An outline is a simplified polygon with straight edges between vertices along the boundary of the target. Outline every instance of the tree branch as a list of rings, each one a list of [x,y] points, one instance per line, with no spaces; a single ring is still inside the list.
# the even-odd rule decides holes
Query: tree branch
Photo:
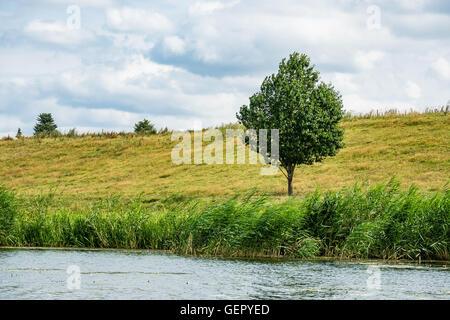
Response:
[[[284,167],[280,166],[280,168],[279,166],[280,170],[287,179],[288,179],[287,173],[286,174],[284,173],[282,169]],[[286,173],[287,171],[287,170],[286,168]]]

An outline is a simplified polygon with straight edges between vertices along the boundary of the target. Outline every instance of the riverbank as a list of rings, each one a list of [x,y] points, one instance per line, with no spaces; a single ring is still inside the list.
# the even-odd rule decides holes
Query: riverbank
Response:
[[[30,198],[19,198],[4,189],[0,193],[0,245],[16,247],[62,247],[144,249],[165,250],[179,254],[232,257],[276,257],[307,258],[322,257],[426,260],[449,260],[450,218],[450,199],[448,190],[438,191],[433,194],[423,193],[413,186],[407,191],[400,190],[398,182],[393,180],[388,183],[375,186],[356,186],[323,193],[317,191],[302,198],[274,201],[269,197],[255,197],[251,194],[226,200],[209,200],[174,196],[150,203],[140,198],[124,201],[117,197],[99,200],[77,209],[54,205],[59,200],[53,195],[42,195]]]

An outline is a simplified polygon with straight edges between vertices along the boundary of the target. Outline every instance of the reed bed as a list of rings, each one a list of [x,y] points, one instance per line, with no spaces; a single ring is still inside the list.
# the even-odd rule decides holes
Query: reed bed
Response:
[[[21,198],[4,188],[0,188],[0,245],[7,246],[155,249],[169,250],[180,254],[237,257],[257,257],[261,256],[307,258],[322,256],[348,258],[421,259],[449,260],[450,218],[450,201],[448,188],[428,195],[413,186],[406,191],[399,188],[399,183],[394,180],[374,186],[357,184],[337,191],[322,192],[318,190],[303,197],[277,202],[270,198],[247,194],[220,201],[191,198],[176,195],[150,203],[141,197],[131,200],[126,200],[116,197],[95,201],[81,208],[55,207],[53,203],[59,199],[51,195],[40,195],[29,198]]]

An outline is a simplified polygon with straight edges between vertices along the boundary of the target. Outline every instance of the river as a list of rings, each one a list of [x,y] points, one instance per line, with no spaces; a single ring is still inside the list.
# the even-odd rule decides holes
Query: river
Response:
[[[450,299],[450,267],[446,264],[385,263],[380,261],[367,261],[347,262],[339,261],[263,260],[222,259],[214,258],[188,257],[153,251],[111,250],[0,249],[0,299]]]

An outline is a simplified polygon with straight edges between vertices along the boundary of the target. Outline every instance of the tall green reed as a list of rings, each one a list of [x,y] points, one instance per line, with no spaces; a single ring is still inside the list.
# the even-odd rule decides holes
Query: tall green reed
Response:
[[[0,193],[0,212],[14,208],[15,217],[7,228],[1,227],[4,234],[0,239],[0,245],[20,246],[155,249],[161,249],[183,254],[228,256],[232,257],[279,256],[307,258],[319,256],[397,259],[449,259],[450,219],[449,190],[440,191],[431,196],[423,194],[414,186],[402,192],[394,179],[387,183],[374,186],[356,185],[336,191],[310,193],[303,198],[276,202],[267,197],[237,196],[225,201],[190,199],[176,195],[156,202],[147,203],[140,197],[126,201],[117,196],[95,202],[88,206],[76,209],[55,206],[52,202],[59,199],[43,196],[30,199],[21,199],[19,207],[6,205],[17,201],[12,194],[5,190]]]

